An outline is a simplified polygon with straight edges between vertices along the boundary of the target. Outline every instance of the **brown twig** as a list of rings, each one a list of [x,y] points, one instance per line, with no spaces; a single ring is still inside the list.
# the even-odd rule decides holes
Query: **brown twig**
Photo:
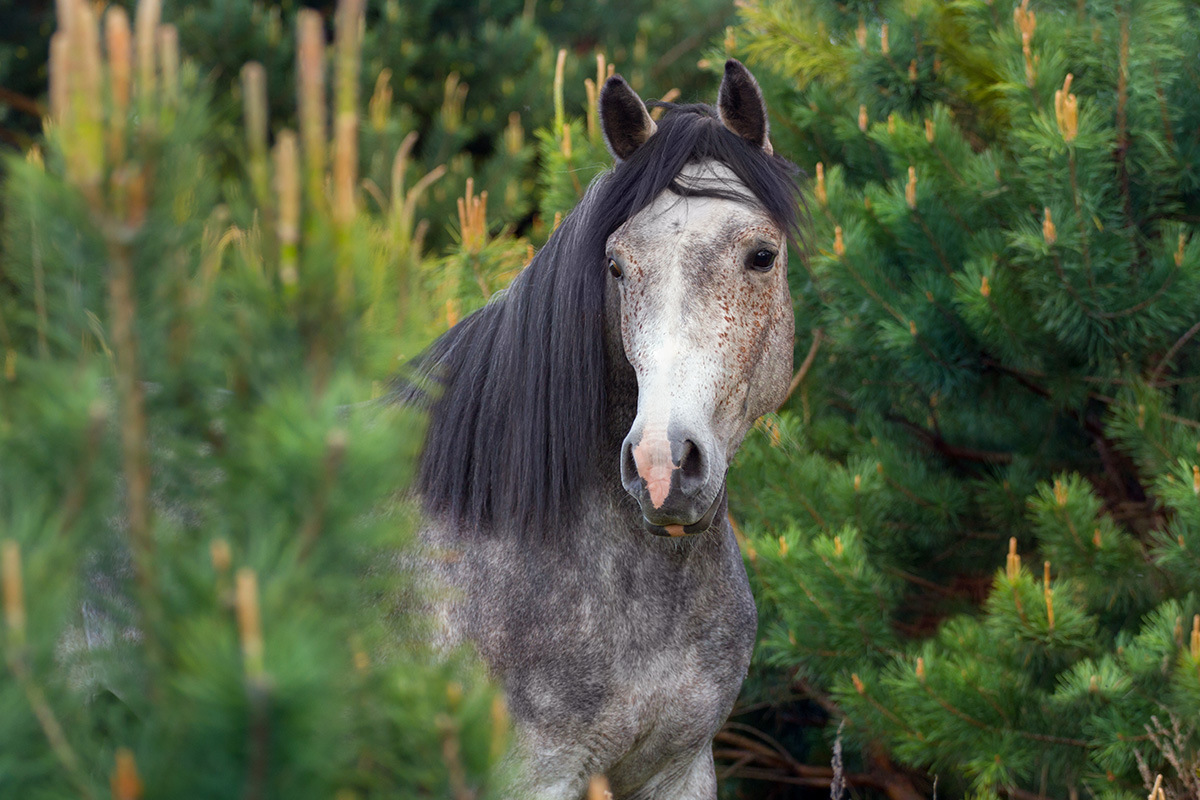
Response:
[[[714,743],[728,744],[738,747],[741,754],[750,756],[754,759],[761,761],[766,761],[769,766],[787,766],[790,770],[792,765],[790,757],[778,754],[770,748],[745,736],[723,729],[714,736]]]
[[[1115,153],[1127,224],[1132,228],[1133,222],[1132,197],[1129,174],[1126,157],[1130,144],[1127,125],[1127,112],[1129,65],[1130,11],[1118,4],[1117,9],[1120,20],[1120,35],[1116,119],[1117,132]]]
[[[899,415],[893,414],[887,414],[884,419],[899,424],[911,431],[927,444],[940,454],[950,459],[974,461],[991,464],[1004,464],[1011,463],[1013,457],[1011,453],[996,451],[986,451],[956,446],[945,441],[939,434],[932,432],[909,420]]]
[[[899,577],[904,580],[927,589],[945,597],[955,597],[960,595],[961,593],[954,590],[905,571],[894,567],[885,567],[884,571]]]
[[[247,690],[250,709],[250,724],[247,731],[247,744],[250,757],[249,770],[243,796],[246,800],[257,800],[264,796],[268,776],[270,731],[268,724],[269,687],[265,680],[258,678],[250,678],[247,683]]]
[[[339,428],[330,431],[326,437],[326,449],[321,482],[317,488],[312,507],[301,529],[299,540],[301,544],[300,558],[306,558],[316,541],[325,520],[329,496],[342,461],[347,445],[346,433]]]
[[[797,769],[804,769],[803,765],[794,758],[781,743],[764,732],[752,726],[736,722],[726,722],[725,733],[731,736],[737,736],[732,730],[739,730],[757,737],[785,763]]]
[[[1014,800],[1055,800],[1047,795],[1026,790],[1013,786],[999,786],[998,790]]]
[[[784,402],[786,402],[803,381],[814,363],[817,352],[824,336],[823,328],[817,328],[812,331],[813,340],[809,350],[801,365],[794,375],[790,383]]]
[[[35,683],[22,654],[16,654],[9,659],[10,668],[19,684],[22,688],[54,755],[70,776],[81,796],[90,800],[95,797],[75,753],[71,747],[64,732],[40,687]]]
[[[734,763],[724,771],[723,777],[734,777],[829,789],[835,778],[834,770],[829,767],[808,765],[798,762],[785,751],[783,755],[748,738],[722,730],[714,739],[719,743],[733,745],[729,748],[719,748],[713,752],[715,757],[734,759]],[[885,758],[872,759],[873,771],[868,773],[844,773],[846,786],[871,788],[882,791],[892,800],[922,800],[922,796],[913,786],[910,778],[890,765]]]
[[[736,770],[728,769],[725,776],[782,783],[793,785],[823,788],[828,788],[833,779],[797,777],[781,771],[749,767],[741,767]],[[878,784],[866,776],[854,775],[846,777],[848,784],[858,786],[865,786],[880,788]],[[720,754],[728,757],[733,754],[726,751],[715,751],[714,755]],[[864,780],[858,781],[858,777]]]
[[[111,338],[116,364],[116,380],[119,403],[119,423],[122,447],[122,470],[126,485],[126,505],[127,523],[137,580],[148,619],[146,641],[152,653],[157,653],[157,641],[153,623],[157,619],[153,571],[154,547],[150,498],[151,471],[149,457],[144,385],[139,376],[139,350],[136,329],[137,311],[132,256],[127,232],[110,226],[108,248],[110,265],[109,300],[111,315]]]
[[[1200,331],[1200,322],[1197,322],[1174,343],[1151,373],[1148,380],[1149,384],[1154,385],[1170,361],[1183,346],[1194,336]]]
[[[62,504],[62,513],[59,528],[60,533],[68,531],[73,527],[84,504],[90,475],[99,446],[107,414],[103,405],[96,403],[89,410],[89,417],[84,454],[77,466],[73,482]]]
[[[949,276],[953,275],[954,271],[949,263],[945,254],[933,233],[924,220],[921,214],[916,209],[912,209],[911,216],[917,220],[927,240],[933,249],[945,273]]]
[[[26,643],[26,625],[27,617],[20,548],[16,540],[6,539],[0,542],[0,585],[3,589],[3,612],[6,658],[9,667],[24,693],[32,711],[40,726],[54,756],[60,762],[81,795],[90,800],[94,795],[78,759],[42,690],[35,681],[29,664]]]
[[[461,746],[456,725],[453,719],[447,715],[442,715],[435,721],[442,737],[442,750],[443,762],[447,769],[452,796],[456,800],[472,800],[473,796],[466,779],[466,774],[461,755]]]
[[[680,41],[656,60],[655,64],[650,68],[651,76],[656,78],[660,76],[664,70],[686,53],[709,39],[714,31],[719,30],[719,23],[724,21],[718,17],[718,25],[709,25],[706,29],[696,32]]]
[[[47,111],[39,102],[6,88],[0,85],[0,102],[18,111],[40,119],[47,115]]]
[[[1090,249],[1085,220],[1083,214],[1077,175],[1077,162],[1073,146],[1068,152],[1070,181],[1072,189],[1073,202],[1078,224],[1083,260],[1088,277],[1089,288],[1093,290],[1094,299],[1094,282],[1090,259]]]

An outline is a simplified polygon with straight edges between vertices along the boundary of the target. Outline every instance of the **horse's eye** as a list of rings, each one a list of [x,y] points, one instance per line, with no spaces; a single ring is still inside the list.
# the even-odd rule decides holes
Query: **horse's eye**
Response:
[[[623,277],[623,273],[615,260],[609,257],[608,262],[608,268],[610,273],[614,278],[619,280]]]
[[[764,272],[770,270],[774,264],[777,254],[771,250],[765,249],[760,249],[752,255],[748,261],[748,267],[755,270]]]

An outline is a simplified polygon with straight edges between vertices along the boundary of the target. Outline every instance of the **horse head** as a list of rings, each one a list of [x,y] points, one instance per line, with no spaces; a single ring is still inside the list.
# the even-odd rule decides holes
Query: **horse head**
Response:
[[[622,483],[639,504],[646,527],[655,534],[679,536],[708,530],[723,506],[726,469],[754,420],[783,403],[791,375],[794,323],[787,278],[787,221],[766,207],[759,186],[748,186],[744,176],[760,172],[772,161],[766,107],[755,79],[737,60],[728,61],[714,113],[708,106],[674,107],[676,115],[690,111],[704,118],[699,124],[713,128],[705,139],[715,144],[701,150],[654,199],[607,236],[607,318],[637,381],[636,416],[619,452]],[[637,160],[660,133],[645,104],[621,77],[615,75],[606,82],[599,101],[603,133],[620,170],[653,169],[653,159]]]

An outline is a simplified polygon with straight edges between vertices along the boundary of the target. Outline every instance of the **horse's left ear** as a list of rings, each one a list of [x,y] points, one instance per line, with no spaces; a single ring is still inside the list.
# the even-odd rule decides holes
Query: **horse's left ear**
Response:
[[[725,65],[725,71],[718,95],[718,110],[721,121],[730,130],[771,154],[773,149],[768,137],[769,129],[766,105],[757,81],[746,67],[735,59],[728,59]]]

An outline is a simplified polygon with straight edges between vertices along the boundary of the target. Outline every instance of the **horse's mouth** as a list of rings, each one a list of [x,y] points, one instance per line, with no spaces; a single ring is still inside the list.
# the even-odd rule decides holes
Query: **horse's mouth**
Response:
[[[726,497],[726,490],[723,486],[706,512],[697,521],[686,525],[682,524],[658,525],[651,522],[643,516],[643,523],[646,529],[653,535],[667,537],[683,537],[703,533],[710,529]]]

